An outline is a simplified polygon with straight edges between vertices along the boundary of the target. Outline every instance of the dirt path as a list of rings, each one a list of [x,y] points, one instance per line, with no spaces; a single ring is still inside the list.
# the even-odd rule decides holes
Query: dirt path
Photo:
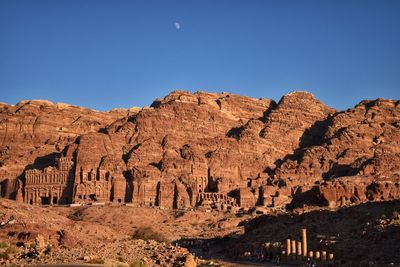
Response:
[[[258,266],[273,267],[277,266],[284,267],[289,267],[288,265],[278,265],[270,263],[260,263],[241,261],[237,262],[223,261],[219,261],[218,259],[217,263],[223,264],[224,266],[231,267],[260,267]],[[294,267],[296,265],[291,265],[290,267]]]

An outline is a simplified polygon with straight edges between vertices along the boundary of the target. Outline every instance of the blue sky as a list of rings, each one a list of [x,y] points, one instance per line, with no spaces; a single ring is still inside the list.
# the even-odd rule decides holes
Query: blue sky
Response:
[[[217,0],[146,1],[60,0],[0,0],[0,101],[14,104],[23,99],[47,99],[57,102],[64,102],[100,110],[107,110],[112,108],[150,105],[155,98],[164,96],[174,89],[194,91],[229,92],[255,97],[279,99],[284,94],[294,90],[307,90],[332,107],[342,109],[350,108],[363,99],[374,99],[378,97],[400,99],[400,1],[392,0],[346,0],[340,1],[318,0],[314,1],[300,0],[227,1]],[[181,23],[180,30],[175,27],[175,22]]]

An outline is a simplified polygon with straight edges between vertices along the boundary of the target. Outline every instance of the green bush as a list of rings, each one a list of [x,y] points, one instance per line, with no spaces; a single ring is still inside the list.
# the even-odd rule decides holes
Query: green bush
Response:
[[[9,255],[5,252],[0,252],[0,259],[7,260],[9,259]]]
[[[167,238],[162,234],[155,231],[150,227],[141,227],[134,232],[132,236],[133,239],[149,240],[153,240],[159,242],[169,242]]]

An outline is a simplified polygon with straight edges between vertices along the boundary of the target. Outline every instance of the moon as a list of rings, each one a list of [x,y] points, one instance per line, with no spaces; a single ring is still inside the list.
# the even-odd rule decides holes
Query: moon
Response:
[[[178,30],[182,27],[181,26],[179,22],[175,22],[174,25],[177,30]]]

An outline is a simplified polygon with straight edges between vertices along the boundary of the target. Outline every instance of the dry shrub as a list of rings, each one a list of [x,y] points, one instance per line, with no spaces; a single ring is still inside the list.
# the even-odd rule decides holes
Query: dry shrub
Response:
[[[9,255],[5,252],[0,252],[0,259],[4,260],[8,260],[9,259]]]
[[[162,243],[160,242],[164,242],[168,243],[169,241],[164,235],[160,233],[155,231],[150,227],[141,227],[136,230],[135,231],[132,236],[133,239],[149,240],[153,240]]]
[[[129,267],[148,267],[147,264],[142,261],[138,260],[136,260],[130,264]]]
[[[105,263],[104,259],[100,258],[96,258],[89,260],[88,263],[93,264],[103,264]]]

